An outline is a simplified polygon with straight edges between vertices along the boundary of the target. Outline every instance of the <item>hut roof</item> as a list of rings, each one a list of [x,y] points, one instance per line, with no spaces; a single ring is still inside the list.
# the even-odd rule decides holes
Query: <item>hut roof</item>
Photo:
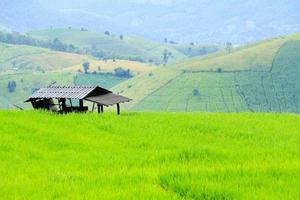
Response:
[[[47,87],[41,88],[39,90],[35,92],[30,96],[26,102],[28,102],[32,100],[33,99],[56,98],[77,99],[82,99],[103,105],[107,106],[119,103],[122,103],[131,101],[131,99],[124,97],[120,95],[114,94],[110,91],[101,87],[97,86],[93,87],[87,86],[51,86]]]

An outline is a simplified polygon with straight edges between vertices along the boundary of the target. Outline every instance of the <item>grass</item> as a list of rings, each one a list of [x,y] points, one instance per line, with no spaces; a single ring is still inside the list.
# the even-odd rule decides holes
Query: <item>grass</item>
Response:
[[[23,112],[11,111],[0,111],[1,124],[0,129],[0,197],[6,199],[188,199],[300,199],[300,161],[299,157],[300,137],[300,119],[299,115],[277,114],[250,114],[246,113],[236,114],[206,114],[196,113],[192,114],[172,113],[128,113],[118,116],[114,113],[105,113],[104,115],[86,114],[55,115],[50,113],[27,111]]]

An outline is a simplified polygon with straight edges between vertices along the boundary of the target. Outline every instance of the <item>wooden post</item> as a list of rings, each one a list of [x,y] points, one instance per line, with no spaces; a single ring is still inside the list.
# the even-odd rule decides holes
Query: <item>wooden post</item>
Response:
[[[101,113],[105,112],[104,111],[104,108],[102,104],[101,106]]]
[[[80,98],[79,103],[80,111],[83,111],[83,100],[81,99]]]
[[[97,104],[98,109],[98,113],[100,113],[100,104]]]
[[[117,104],[117,114],[120,115],[120,106],[121,105]]]
[[[32,105],[35,110],[36,108],[35,100],[31,100]]]
[[[61,99],[62,105],[62,112],[65,112],[66,110],[66,99],[64,98]]]

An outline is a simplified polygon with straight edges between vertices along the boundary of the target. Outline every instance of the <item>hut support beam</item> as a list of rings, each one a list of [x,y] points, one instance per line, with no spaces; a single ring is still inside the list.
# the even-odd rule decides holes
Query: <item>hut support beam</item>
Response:
[[[83,100],[81,98],[79,101],[79,105],[81,112],[83,109],[84,104],[83,106]]]
[[[104,112],[103,109],[103,105],[97,104],[98,109],[98,113],[103,113]]]
[[[65,112],[66,110],[66,99],[64,98],[61,99],[62,105],[62,112]]]
[[[117,114],[120,115],[120,104],[117,104]]]

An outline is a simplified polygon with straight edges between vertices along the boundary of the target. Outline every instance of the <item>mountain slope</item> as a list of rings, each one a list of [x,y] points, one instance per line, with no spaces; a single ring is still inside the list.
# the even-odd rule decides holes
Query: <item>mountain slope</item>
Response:
[[[91,62],[90,67],[91,71],[98,70],[99,65],[102,71],[112,72],[117,66],[125,69],[129,69],[133,72],[141,73],[155,68],[151,66],[143,63],[132,61],[117,60],[113,62],[109,60],[105,62],[99,61],[95,59],[85,55],[67,53],[54,51],[43,48],[33,47],[25,45],[15,45],[0,43],[0,72],[11,71],[21,71],[25,70],[42,71],[62,71],[60,70],[77,72],[79,70],[83,70],[81,65],[85,62]]]
[[[13,104],[26,108],[30,107],[30,104],[24,104],[24,100],[38,88],[48,85],[54,82],[63,85],[100,85],[109,88],[128,79],[128,77],[118,77],[113,74],[115,69],[121,67],[125,70],[129,69],[131,74],[134,75],[144,73],[155,68],[154,66],[147,65],[147,64],[134,61],[119,60],[111,61],[113,60],[100,61],[88,56],[54,51],[48,49],[22,45],[15,45],[0,43],[0,108],[14,108]],[[84,74],[82,64],[86,62],[90,62],[89,74]],[[9,90],[8,86],[11,81],[16,82],[16,88],[12,91]]]
[[[148,90],[138,87],[145,80],[151,80],[145,75],[141,78],[136,78],[123,83],[115,88],[116,91],[135,99],[129,107],[135,110],[180,111],[184,111],[191,112],[196,111],[219,112],[259,111],[268,112],[300,112],[300,78],[300,39],[298,35],[282,38],[278,38],[235,50],[232,54],[225,53],[217,54],[202,58],[197,58],[190,61],[184,62],[165,68],[165,71],[175,71],[176,76],[164,76],[156,75],[160,79],[152,83],[152,88],[148,82]],[[130,83],[132,87],[124,89]],[[133,91],[137,91],[133,95]]]
[[[85,30],[84,31],[77,29],[51,29],[47,30],[32,31],[27,34],[30,36],[39,39],[48,40],[57,38],[65,43],[74,45],[81,48],[91,51],[97,51],[104,57],[114,57],[123,59],[136,60],[141,60],[145,62],[149,62],[149,61],[160,64],[163,63],[163,54],[165,50],[171,55],[169,61],[178,60],[186,58],[184,54],[172,47],[168,45],[161,44],[161,43],[143,39],[136,37],[125,36],[121,39],[119,36],[107,35]]]

